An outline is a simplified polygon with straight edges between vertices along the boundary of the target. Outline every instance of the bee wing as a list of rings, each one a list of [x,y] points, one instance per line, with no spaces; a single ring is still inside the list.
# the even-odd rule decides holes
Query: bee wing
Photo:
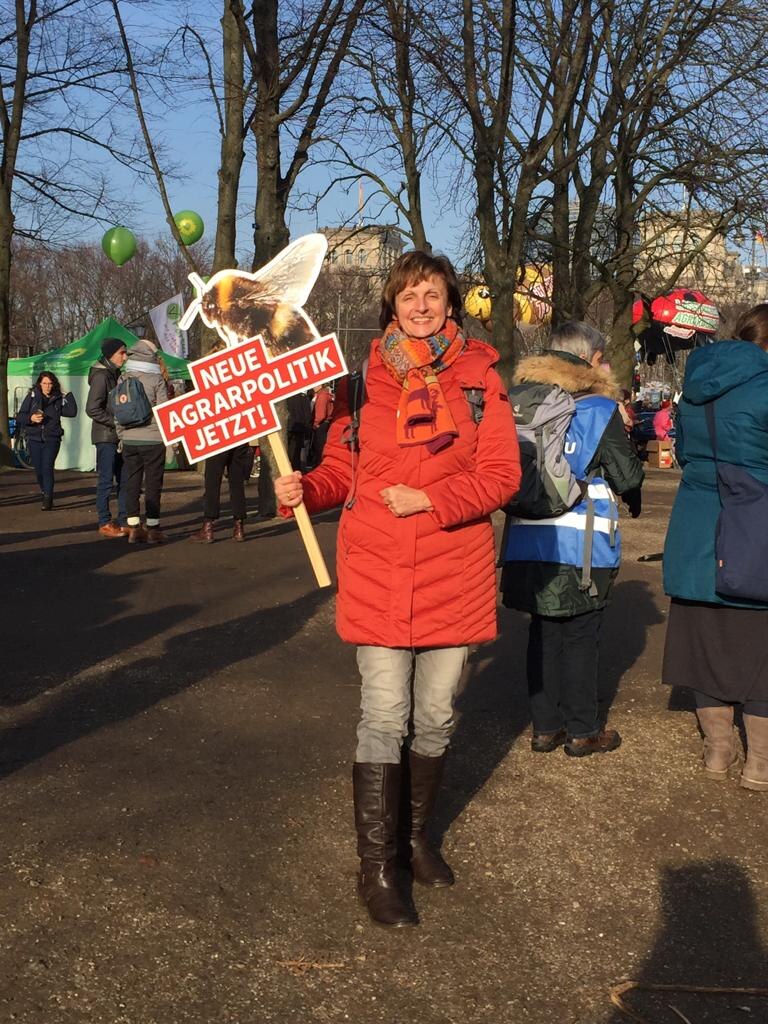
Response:
[[[255,281],[259,282],[263,288],[262,299],[266,295],[277,300],[297,306],[302,306],[310,294],[320,271],[327,248],[327,241],[324,235],[315,233],[299,238],[284,249],[272,260],[253,275]]]

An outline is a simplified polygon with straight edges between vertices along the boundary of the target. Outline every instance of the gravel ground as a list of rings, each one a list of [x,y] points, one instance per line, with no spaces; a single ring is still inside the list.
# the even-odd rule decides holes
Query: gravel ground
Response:
[[[723,784],[701,777],[697,728],[685,697],[658,683],[666,613],[660,562],[637,559],[660,552],[678,473],[650,470],[642,519],[624,522],[624,563],[603,636],[601,688],[624,742],[619,752],[582,761],[530,753],[524,679],[525,618],[501,609],[502,637],[473,654],[439,814],[445,853],[458,875],[454,889],[415,892],[421,927],[392,934],[372,927],[355,899],[350,767],[359,693],[353,653],[334,637],[332,593],[316,590],[292,525],[251,519],[246,545],[232,544],[224,522],[214,546],[192,546],[185,538],[198,523],[202,484],[195,474],[171,474],[164,502],[170,544],[151,549],[98,538],[93,523],[94,476],[62,472],[54,512],[41,513],[29,472],[0,476],[4,625],[0,760],[4,906],[0,926],[0,1020],[26,1024],[315,1024],[607,1023],[629,1020],[610,1004],[610,987],[628,979],[644,985],[745,987],[766,985],[768,796],[739,789],[737,772]],[[768,999],[748,995],[640,991],[625,997],[645,1021],[732,1024],[768,1020]],[[337,517],[328,514],[316,524],[321,544],[332,563]]]

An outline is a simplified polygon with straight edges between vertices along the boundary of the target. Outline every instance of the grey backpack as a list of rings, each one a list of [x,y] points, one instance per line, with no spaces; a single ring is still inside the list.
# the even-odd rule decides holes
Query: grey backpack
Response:
[[[574,475],[564,453],[565,437],[576,408],[573,396],[555,384],[533,384],[515,385],[508,393],[516,424],[520,449],[522,475],[519,492],[505,510],[510,515],[527,519],[540,519],[557,517],[573,507],[583,496],[584,486]]]

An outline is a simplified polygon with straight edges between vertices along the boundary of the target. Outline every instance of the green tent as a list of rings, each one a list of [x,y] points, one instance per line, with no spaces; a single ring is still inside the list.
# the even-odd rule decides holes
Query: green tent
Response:
[[[46,369],[58,377],[64,392],[71,391],[77,401],[78,414],[75,419],[62,421],[65,433],[60,453],[56,463],[57,469],[75,469],[92,472],[95,468],[95,450],[91,441],[91,422],[85,412],[88,390],[88,374],[90,367],[101,358],[101,344],[106,337],[122,338],[129,349],[139,339],[113,318],[107,318],[83,337],[57,349],[28,357],[9,360],[8,369],[9,406],[12,414],[19,408],[30,387],[39,374]],[[190,379],[186,361],[164,352],[163,357],[172,380]]]

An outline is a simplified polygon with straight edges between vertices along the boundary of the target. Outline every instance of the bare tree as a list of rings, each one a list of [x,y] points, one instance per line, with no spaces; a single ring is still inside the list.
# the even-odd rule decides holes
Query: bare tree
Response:
[[[221,47],[219,56],[212,52],[205,33],[188,21],[173,35],[181,37],[183,57],[192,54],[194,66],[191,74],[180,72],[172,56],[174,39],[157,51],[145,48],[144,70],[153,76],[158,62],[169,72],[168,100],[180,75],[203,89],[215,108],[220,142],[220,159],[218,173],[218,197],[212,272],[236,265],[237,208],[242,168],[245,156],[244,143],[246,135],[245,103],[255,81],[245,82],[243,42],[238,20],[241,4],[236,0],[222,0],[221,32],[219,40]],[[169,171],[162,167],[144,110],[142,82],[143,69],[136,66],[135,55],[137,42],[130,40],[121,15],[119,0],[111,0],[113,10],[126,60],[125,72],[147,152],[170,231],[190,269],[199,272],[191,252],[186,248],[175,224],[166,186]]]
[[[3,69],[0,92],[0,131],[3,135],[0,162],[0,464],[9,464],[7,388],[7,364],[11,339],[11,279],[15,238],[59,238],[84,218],[106,219],[114,215],[104,178],[97,172],[95,156],[99,153],[132,166],[139,163],[130,142],[122,140],[114,113],[117,103],[114,74],[118,55],[112,37],[102,29],[103,0],[16,0],[13,11],[0,22],[0,65]]]
[[[318,133],[330,94],[359,18],[369,0],[322,0],[301,4],[286,0],[254,0],[247,18],[243,3],[237,4],[237,17],[246,53],[256,83],[254,107],[246,119],[255,141],[257,174],[254,231],[254,268],[262,265],[288,244],[287,212],[292,191]],[[292,141],[292,150],[283,161],[282,144],[289,137]]]
[[[505,364],[513,361],[519,336],[515,329],[515,293],[525,252],[527,214],[543,181],[551,172],[552,150],[579,90],[589,51],[593,12],[589,0],[530,0],[464,0],[447,11],[434,14],[423,8],[420,16],[425,35],[419,55],[435,69],[440,88],[452,96],[463,115],[458,125],[450,130],[453,145],[464,161],[464,184],[471,182],[482,274],[493,295],[493,338]]]
[[[335,101],[339,128],[321,148],[328,152],[327,163],[332,176],[325,187],[306,198],[309,208],[316,210],[320,201],[339,186],[348,190],[356,184],[369,186],[364,203],[359,205],[355,216],[360,227],[395,221],[418,250],[431,251],[423,210],[424,178],[436,184],[440,171],[440,159],[451,147],[449,126],[458,116],[455,101],[448,93],[435,87],[435,70],[421,58],[420,50],[423,40],[420,0],[385,0],[379,7],[368,10],[350,45],[342,87]]]
[[[321,273],[305,308],[321,332],[336,332],[348,365],[355,370],[360,366],[367,355],[371,340],[379,333],[378,318],[381,281],[379,277],[355,268],[325,268]]]
[[[187,265],[174,241],[166,236],[151,242],[139,239],[135,258],[119,269],[106,259],[99,245],[85,244],[53,248],[36,243],[15,243],[12,278],[12,355],[28,355],[58,347],[86,333],[108,315],[125,324],[142,323],[149,329],[148,311],[182,288],[186,277]],[[195,246],[197,261],[202,265],[208,265],[211,255],[211,246],[202,241]]]
[[[762,58],[753,48],[764,14],[740,0],[620,0],[607,0],[597,14],[590,55],[580,89],[554,145],[551,194],[529,215],[528,228],[536,251],[543,240],[554,267],[554,319],[582,318],[602,290],[609,292],[613,306],[610,353],[612,364],[622,377],[629,377],[632,360],[631,308],[640,280],[656,275],[658,289],[669,290],[747,208],[765,209],[766,199],[763,168],[766,151],[764,132],[766,84]]]

